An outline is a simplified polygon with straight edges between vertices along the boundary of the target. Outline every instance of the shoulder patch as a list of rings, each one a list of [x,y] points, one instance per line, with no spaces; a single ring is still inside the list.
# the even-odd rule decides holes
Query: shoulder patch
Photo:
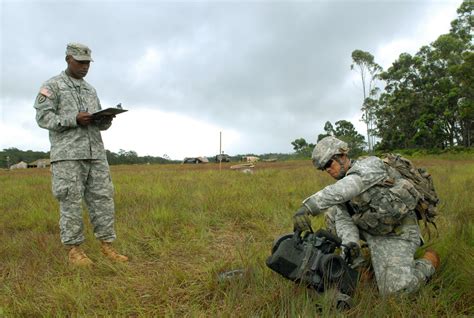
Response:
[[[38,94],[37,101],[38,104],[41,104],[46,101],[46,96],[41,94]]]
[[[41,94],[49,98],[50,97],[52,96],[52,93],[48,88],[44,87],[40,89],[40,94]]]

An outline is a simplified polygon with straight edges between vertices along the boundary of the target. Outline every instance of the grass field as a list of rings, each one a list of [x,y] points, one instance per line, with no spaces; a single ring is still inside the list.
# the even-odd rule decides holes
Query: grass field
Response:
[[[331,292],[318,294],[284,279],[264,266],[274,238],[292,229],[291,217],[302,200],[333,181],[329,177],[313,168],[309,160],[257,164],[252,175],[229,169],[229,164],[223,164],[221,171],[218,164],[187,165],[112,166],[112,175],[115,187],[117,248],[131,258],[129,264],[114,264],[101,257],[98,243],[93,237],[87,215],[85,219],[87,239],[84,248],[95,264],[91,269],[80,269],[68,267],[66,252],[59,241],[58,206],[51,193],[50,173],[48,169],[0,171],[0,317],[124,316],[132,317],[332,317],[339,315],[354,317],[447,317],[474,316],[474,199],[474,158],[466,159],[428,157],[415,159],[417,164],[427,167],[432,174],[440,198],[439,236],[428,243],[441,254],[442,265],[429,284],[414,295],[381,299],[372,285],[361,285],[354,298],[355,307],[343,313],[335,311]],[[217,279],[220,272],[243,268],[243,276],[223,281]],[[324,224],[322,217],[313,219],[313,226],[317,228]]]

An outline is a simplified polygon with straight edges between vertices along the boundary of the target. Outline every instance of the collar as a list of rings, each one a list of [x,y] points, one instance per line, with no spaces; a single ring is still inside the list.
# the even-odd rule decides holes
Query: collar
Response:
[[[61,74],[60,74],[64,82],[70,87],[74,88],[79,87],[87,89],[87,85],[84,84],[86,83],[84,79],[76,79],[68,75],[67,74],[65,71],[62,71]]]

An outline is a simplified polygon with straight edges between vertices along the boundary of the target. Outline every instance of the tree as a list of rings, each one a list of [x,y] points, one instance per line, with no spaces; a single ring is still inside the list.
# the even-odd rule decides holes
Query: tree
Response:
[[[419,70],[422,64],[422,58],[415,56],[415,57],[403,52],[387,71],[381,73],[380,78],[386,82],[384,93],[381,94],[377,103],[377,108],[375,112],[377,129],[377,135],[382,138],[380,145],[383,149],[405,148],[410,146],[412,136],[416,135],[416,127],[412,124],[421,118],[422,110],[427,102],[423,98],[424,91],[420,87],[422,83]],[[428,123],[430,118],[426,118]]]
[[[380,74],[379,78],[385,81],[386,85],[383,92],[374,104],[377,130],[377,135],[383,139],[379,146],[383,149],[406,148],[443,148],[457,145],[472,146],[471,138],[473,131],[474,112],[473,107],[473,76],[474,72],[472,32],[474,25],[472,14],[474,3],[465,1],[458,10],[459,17],[451,23],[452,27],[449,33],[441,35],[432,44],[423,46],[414,56],[406,53],[401,54],[388,70]]]
[[[352,52],[353,64],[351,64],[351,70],[357,69],[361,77],[363,96],[362,110],[363,112],[363,120],[367,127],[367,137],[369,152],[372,151],[374,141],[372,135],[372,131],[374,128],[374,111],[371,107],[373,103],[368,102],[368,98],[372,98],[376,96],[377,92],[377,88],[375,86],[375,82],[382,69],[374,60],[374,56],[368,52],[360,50],[356,50]]]
[[[460,98],[458,101],[460,120],[460,128],[464,146],[469,147],[473,145],[474,125],[474,52],[465,52],[463,57],[465,62],[453,71],[460,84],[459,88]]]
[[[357,132],[355,128],[351,122],[344,120],[339,121],[335,122],[336,127],[335,132],[335,136],[340,139],[344,141],[348,144],[350,150],[348,154],[352,157],[357,157],[362,154],[365,145],[364,136]]]
[[[290,143],[293,145],[293,148],[299,156],[300,155],[307,157],[310,156],[313,149],[315,145],[307,142],[304,138],[299,138]]]
[[[335,135],[335,131],[332,124],[328,121],[325,124],[324,129],[326,133],[324,134],[319,134],[317,140],[318,142],[322,139],[328,136],[333,136]]]
[[[121,163],[130,164],[138,163],[138,156],[136,152],[134,151],[126,151],[122,149],[120,149],[118,153],[118,156],[119,160]]]
[[[463,62],[458,65],[451,68],[453,76],[459,84],[459,93],[460,97],[458,101],[460,121],[460,128],[462,139],[462,144],[467,147],[472,147],[472,137],[474,133],[474,56],[472,40],[472,31],[474,28],[474,20],[471,13],[474,12],[474,1],[465,0],[457,10],[458,18],[451,23],[451,28],[450,33],[467,43],[467,49],[463,52],[461,57]]]
[[[294,141],[290,143],[293,145],[293,149],[297,152],[299,152],[303,149],[308,146],[308,144],[304,138],[299,138]]]
[[[355,157],[359,156],[363,151],[365,144],[365,140],[364,136],[357,132],[355,128],[351,122],[344,120],[340,120],[335,123],[335,128],[328,120],[324,126],[325,134],[318,134],[318,142],[322,139],[328,136],[334,136],[348,143],[350,150],[349,155]]]
[[[0,153],[0,168],[9,168],[13,164],[23,161],[27,163],[30,163],[38,159],[44,159],[49,158],[49,152],[33,151],[31,150],[23,151],[13,147],[4,149]]]
[[[472,33],[474,21],[472,17],[472,12],[474,12],[474,2],[471,0],[464,0],[463,2],[457,10],[458,18],[451,22],[451,28],[450,33],[464,40],[464,42],[468,42],[472,40]]]

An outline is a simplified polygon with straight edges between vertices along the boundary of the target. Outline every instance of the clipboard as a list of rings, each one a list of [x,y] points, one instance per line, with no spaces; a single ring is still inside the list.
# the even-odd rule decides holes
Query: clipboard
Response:
[[[128,111],[128,110],[120,108],[111,107],[92,113],[92,116],[96,118],[104,116],[108,116],[115,115]]]

